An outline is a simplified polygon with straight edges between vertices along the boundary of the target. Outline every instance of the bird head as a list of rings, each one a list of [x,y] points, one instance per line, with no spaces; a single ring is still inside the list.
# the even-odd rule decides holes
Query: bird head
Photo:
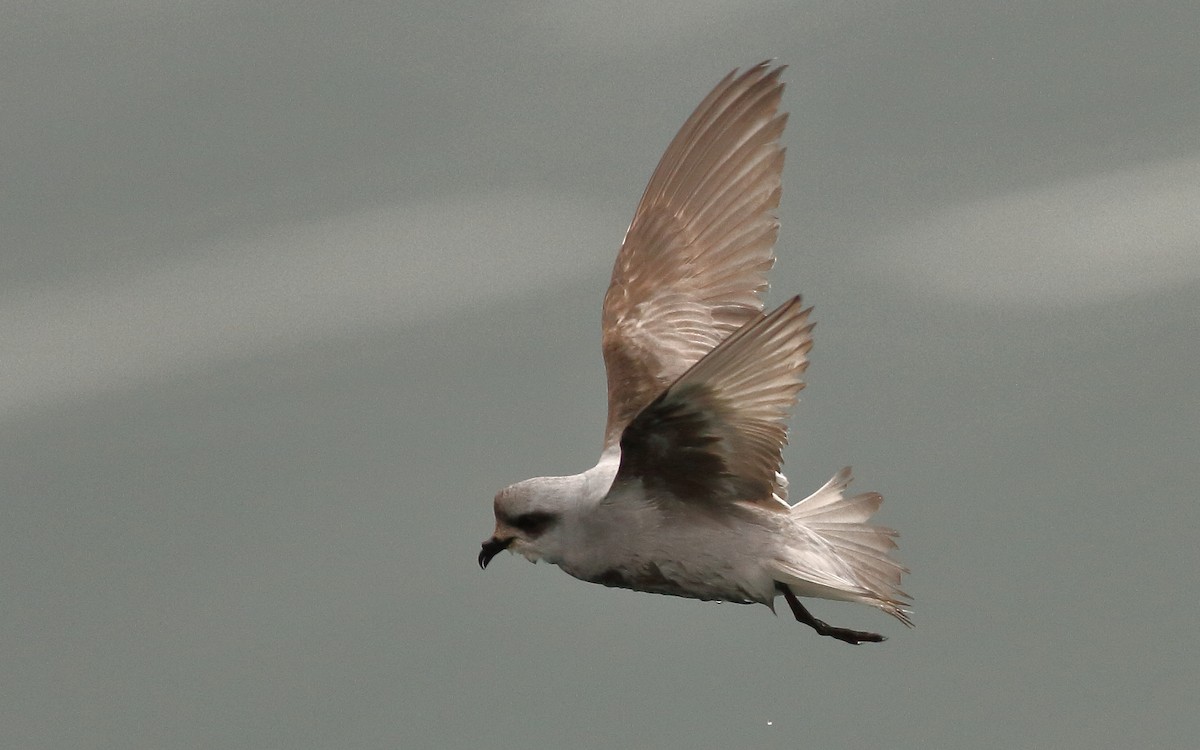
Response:
[[[562,529],[563,504],[556,478],[539,477],[510,485],[496,494],[494,502],[495,528],[491,537],[483,543],[478,560],[481,568],[485,568],[494,557],[505,549],[521,554],[533,562],[544,559],[552,562],[559,558],[563,548]]]

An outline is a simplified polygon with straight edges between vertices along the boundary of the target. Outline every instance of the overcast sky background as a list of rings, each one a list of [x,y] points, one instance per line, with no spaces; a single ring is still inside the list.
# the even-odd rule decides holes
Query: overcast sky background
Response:
[[[18,748],[753,748],[1193,748],[1199,735],[1200,621],[1200,383],[1200,7],[1193,3],[520,3],[68,2],[0,2],[0,746]],[[886,632],[887,644],[849,647],[760,608],[696,602],[594,587],[507,555],[481,573],[475,562],[497,488],[530,475],[581,472],[597,459],[605,414],[598,311],[616,249],[658,156],[691,110],[726,71],[770,57],[787,64],[788,156],[772,304],[798,292],[816,307],[816,346],[786,463],[797,498],[852,462],[859,487],[884,493],[881,521],[898,529],[918,626],[910,631],[867,607],[814,601],[813,613],[838,625]]]

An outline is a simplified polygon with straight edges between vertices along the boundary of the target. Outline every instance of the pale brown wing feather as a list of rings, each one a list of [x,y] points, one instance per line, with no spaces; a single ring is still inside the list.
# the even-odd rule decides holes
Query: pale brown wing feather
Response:
[[[733,501],[755,501],[782,512],[788,511],[778,479],[782,448],[787,442],[786,422],[804,382],[802,376],[808,365],[807,353],[812,347],[810,309],[802,309],[799,296],[727,338],[680,377],[633,420],[621,436],[621,464],[616,481],[637,479],[660,495],[668,494],[686,502],[721,505]]]
[[[608,379],[609,406],[605,447],[616,445],[625,426],[677,378],[734,331],[759,318],[779,227],[774,211],[778,207],[784,150],[778,142],[788,115],[778,112],[783,86],[779,79],[783,67],[769,68],[765,62],[739,75],[737,70],[725,77],[694,111],[667,148],[644,193],[617,258],[602,314],[604,357]]]

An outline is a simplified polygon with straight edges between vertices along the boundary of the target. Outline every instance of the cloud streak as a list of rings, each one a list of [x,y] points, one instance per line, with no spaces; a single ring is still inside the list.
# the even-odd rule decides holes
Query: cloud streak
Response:
[[[93,276],[60,284],[6,290],[0,305],[0,348],[6,353],[4,388],[0,390],[0,413],[89,395],[188,370],[209,362],[254,356],[369,329],[418,323],[467,304],[485,304],[577,277],[610,261],[607,253],[587,254],[580,239],[612,236],[621,222],[579,202],[533,194],[489,194],[424,205],[404,206],[320,222],[282,227],[254,236],[198,248],[188,259],[129,278]]]
[[[940,210],[876,240],[877,270],[927,291],[986,304],[1020,304],[1049,307],[1072,306],[1196,281],[1200,276],[1200,155],[1072,181]]]

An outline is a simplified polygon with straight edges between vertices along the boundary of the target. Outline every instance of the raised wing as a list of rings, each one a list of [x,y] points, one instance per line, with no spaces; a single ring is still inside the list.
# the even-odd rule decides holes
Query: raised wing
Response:
[[[786,421],[804,383],[802,377],[812,343],[810,309],[803,309],[797,296],[773,312],[727,338],[689,370],[633,419],[620,438],[621,462],[615,481],[639,480],[656,497],[670,496],[685,502],[718,506],[733,501],[757,501],[782,512],[788,510],[779,481],[782,448],[787,439]]]
[[[606,449],[615,446],[628,423],[683,373],[730,334],[763,315],[760,294],[765,291],[779,225],[774,213],[779,203],[784,150],[778,142],[788,115],[778,112],[783,86],[779,79],[783,67],[770,68],[764,62],[741,74],[734,70],[702,101],[668,146],[643,195],[619,253],[603,308],[603,354],[607,372],[609,405],[605,441]]]

